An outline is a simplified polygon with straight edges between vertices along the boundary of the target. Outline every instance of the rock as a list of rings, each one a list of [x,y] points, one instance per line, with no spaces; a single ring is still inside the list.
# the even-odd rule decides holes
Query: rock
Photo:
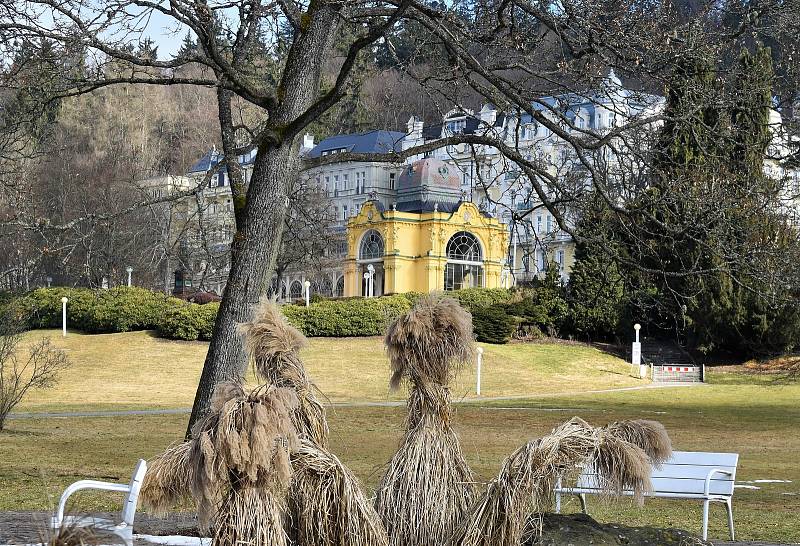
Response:
[[[601,524],[586,514],[546,514],[543,519],[543,531],[542,536],[527,542],[525,546],[596,546],[600,545],[653,546],[665,545],[688,546],[700,546],[710,544],[685,531],[676,529],[663,529],[651,527],[627,527],[616,524]]]

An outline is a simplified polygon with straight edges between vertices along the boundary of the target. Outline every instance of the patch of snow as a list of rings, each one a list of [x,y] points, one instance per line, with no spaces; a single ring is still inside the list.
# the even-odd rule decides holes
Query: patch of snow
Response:
[[[172,546],[210,546],[212,539],[204,537],[172,536],[160,536],[139,534],[135,534],[134,537],[148,542]]]
[[[734,484],[734,488],[750,489],[755,490],[760,490],[761,488],[757,486],[751,485],[737,485],[739,484],[735,485]]]
[[[758,480],[753,480],[752,484],[753,483],[792,483],[792,481],[791,480],[769,479],[756,479]]]

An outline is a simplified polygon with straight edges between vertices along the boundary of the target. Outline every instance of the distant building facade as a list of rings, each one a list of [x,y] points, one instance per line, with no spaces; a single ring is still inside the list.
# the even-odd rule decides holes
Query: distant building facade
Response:
[[[585,157],[577,158],[573,147],[525,112],[504,112],[487,103],[479,112],[458,108],[447,112],[440,123],[426,125],[414,116],[408,121],[406,133],[380,130],[328,137],[315,145],[313,136],[305,135],[299,152],[304,159],[315,159],[347,152],[377,155],[374,161],[342,161],[306,168],[301,175],[327,195],[341,243],[329,249],[325,267],[288,270],[273,280],[272,290],[282,298],[301,298],[305,281],[311,282],[313,292],[333,297],[366,295],[370,289],[363,273],[370,273],[374,295],[412,290],[456,289],[468,286],[507,286],[541,277],[549,267],[557,266],[564,281],[568,279],[574,260],[574,241],[560,226],[534,190],[534,184],[494,146],[460,144],[441,147],[432,152],[410,157],[403,165],[380,160],[380,156],[459,134],[490,135],[528,160],[535,160],[546,175],[535,181],[551,199],[556,193],[547,180],[591,184]],[[179,209],[190,229],[183,228],[179,236],[184,268],[179,282],[221,294],[227,277],[230,244],[234,231],[233,208],[228,173],[217,167],[223,155],[212,149],[181,178],[189,187],[210,176],[209,184],[196,198],[186,199]],[[540,98],[531,107],[557,123],[565,117],[564,130],[579,137],[583,131],[601,135],[636,120],[643,120],[639,131],[652,133],[660,124],[651,121],[664,109],[665,98],[625,88],[612,70],[596,90]],[[636,134],[613,138],[615,152],[589,158],[602,166],[609,179],[635,171],[636,165],[627,164],[626,142],[638,140]],[[785,162],[770,161],[764,169],[774,176],[794,177],[793,195],[786,197],[793,204],[800,195],[800,172]],[[250,179],[256,149],[238,156],[246,184]],[[777,131],[772,150],[785,154],[788,144]],[[570,226],[575,219],[567,208],[562,214]],[[781,126],[780,114],[774,112],[769,123]]]

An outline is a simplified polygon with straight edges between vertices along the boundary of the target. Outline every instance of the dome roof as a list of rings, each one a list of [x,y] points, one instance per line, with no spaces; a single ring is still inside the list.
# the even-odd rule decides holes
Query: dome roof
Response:
[[[456,168],[449,166],[441,160],[434,158],[423,158],[406,167],[399,177],[397,185],[397,190],[406,190],[426,186],[430,188],[446,188],[460,191],[460,180],[456,172]]]

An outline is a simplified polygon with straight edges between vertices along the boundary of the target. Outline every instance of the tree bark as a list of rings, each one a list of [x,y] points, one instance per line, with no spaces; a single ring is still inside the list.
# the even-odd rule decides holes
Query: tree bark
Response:
[[[189,438],[194,423],[207,413],[214,388],[218,383],[242,378],[246,369],[247,360],[238,328],[239,324],[249,320],[252,308],[267,290],[281,241],[291,184],[298,175],[299,159],[295,139],[300,128],[293,134],[286,134],[286,128],[309,108],[318,94],[323,62],[328,56],[337,26],[339,5],[312,2],[305,17],[309,24],[298,31],[288,55],[278,94],[281,100],[267,123],[258,147],[252,174],[244,203],[234,204],[241,207],[242,213],[237,215],[237,225],[231,248],[231,267],[195,398],[187,432]]]

